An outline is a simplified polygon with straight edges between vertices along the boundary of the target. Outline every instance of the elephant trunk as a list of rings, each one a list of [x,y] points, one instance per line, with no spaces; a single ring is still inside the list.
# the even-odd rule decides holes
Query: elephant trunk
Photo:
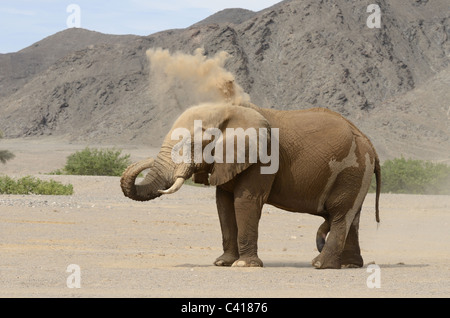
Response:
[[[151,191],[145,191],[147,185],[138,184],[137,186],[135,183],[136,178],[141,172],[154,166],[154,159],[150,157],[150,159],[135,163],[129,166],[123,173],[120,181],[122,190],[125,196],[137,201],[147,201],[156,198],[161,194],[156,193],[152,194]]]
[[[145,160],[131,165],[124,172],[121,179],[121,187],[125,196],[137,201],[146,201],[154,199],[164,194],[172,194],[179,190],[184,183],[184,181],[192,175],[193,170],[191,165],[181,164],[177,165],[168,159],[165,153],[160,152],[160,153],[156,161],[152,159]],[[150,168],[150,172],[145,177],[141,183],[135,185],[135,181],[138,175],[144,170]]]

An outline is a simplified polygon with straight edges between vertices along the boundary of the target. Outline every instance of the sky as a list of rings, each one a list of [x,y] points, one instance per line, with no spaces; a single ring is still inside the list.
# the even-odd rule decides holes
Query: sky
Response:
[[[0,53],[16,52],[46,37],[70,27],[77,27],[110,34],[124,34],[147,35],[164,30],[178,28],[185,28],[221,10],[228,8],[244,8],[254,11],[258,11],[277,3],[282,0],[151,0],[63,0],[0,0]]]

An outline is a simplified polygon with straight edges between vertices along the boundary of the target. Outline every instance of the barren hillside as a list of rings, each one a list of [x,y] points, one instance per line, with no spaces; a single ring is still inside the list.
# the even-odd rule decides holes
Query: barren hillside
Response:
[[[234,9],[221,12],[186,29],[170,30],[146,36],[115,36],[79,29],[65,30],[16,53],[0,55],[0,127],[8,138],[55,135],[82,142],[111,143],[145,143],[157,146],[178,114],[191,105],[179,101],[174,91],[168,90],[161,99],[152,82],[145,53],[147,49],[159,47],[190,53],[202,46],[208,56],[222,50],[232,54],[226,65],[257,106],[281,109],[301,109],[314,106],[328,107],[347,116],[372,138],[383,159],[401,154],[422,158],[445,160],[450,157],[449,123],[448,113],[449,101],[448,91],[450,56],[450,12],[447,0],[423,1],[378,1],[382,12],[382,25],[380,29],[369,29],[366,24],[368,1],[338,1],[292,0],[283,2],[260,12]]]

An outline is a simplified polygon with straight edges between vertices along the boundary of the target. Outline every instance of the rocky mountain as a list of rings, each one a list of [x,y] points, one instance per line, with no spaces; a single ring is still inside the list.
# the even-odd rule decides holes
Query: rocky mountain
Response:
[[[403,155],[405,157],[414,156],[427,159],[436,160],[450,164],[450,66],[428,79],[425,83],[424,83],[406,93],[387,99],[375,108],[364,121],[365,132],[376,142],[379,155],[384,158]]]
[[[245,9],[237,8],[232,8],[228,9],[225,9],[218,12],[195,24],[192,26],[197,27],[202,25],[219,24],[228,23],[236,25],[240,24],[254,17],[257,13],[253,11]]]
[[[59,59],[75,51],[81,50],[99,42],[106,43],[125,43],[136,36],[129,36],[111,35],[80,29],[68,29],[64,31],[59,32],[15,53],[4,54],[0,54],[0,98],[8,95],[16,91],[22,87],[37,74],[44,71]]]
[[[67,29],[16,53],[0,55],[0,126],[7,138],[56,135],[83,142],[126,143],[146,143],[157,147],[175,118],[189,105],[177,99],[173,91],[165,91],[163,103],[155,82],[149,74],[149,63],[145,55],[146,49],[161,47],[173,51],[191,52],[202,46],[206,55],[211,56],[223,50],[232,55],[224,66],[235,75],[238,82],[251,97],[252,102],[260,106],[281,109],[300,109],[316,106],[328,107],[348,117],[372,138],[383,159],[400,155],[447,161],[450,157],[449,120],[450,13],[447,0],[378,1],[381,11],[381,28],[370,29],[366,23],[370,1],[352,0],[288,0],[259,12],[237,9],[224,10],[186,29],[169,30],[143,37],[130,35],[121,36],[107,35],[80,29]]]

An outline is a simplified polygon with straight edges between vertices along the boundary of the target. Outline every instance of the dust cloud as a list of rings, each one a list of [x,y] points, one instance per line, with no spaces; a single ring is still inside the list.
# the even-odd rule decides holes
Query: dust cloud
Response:
[[[236,105],[246,105],[250,102],[250,98],[236,82],[233,74],[228,71],[224,68],[225,62],[229,57],[229,53],[222,51],[211,57],[204,56],[204,50],[200,48],[195,50],[193,55],[178,52],[172,53],[165,49],[158,48],[147,50],[146,54],[150,62],[150,72],[151,82],[159,87],[158,92],[163,95],[166,94],[174,94],[179,104],[191,104],[182,106],[188,106],[208,102],[225,102]]]

